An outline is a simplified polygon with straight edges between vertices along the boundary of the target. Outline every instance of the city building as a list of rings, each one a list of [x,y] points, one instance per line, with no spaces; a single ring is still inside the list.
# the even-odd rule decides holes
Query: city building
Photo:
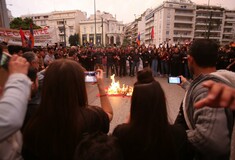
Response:
[[[9,28],[9,21],[10,23],[8,15],[8,10],[6,6],[7,6],[6,1],[4,0],[0,0],[0,27],[5,28]]]
[[[224,19],[223,27],[222,38],[222,44],[227,44],[231,42],[231,41],[235,41],[235,10],[231,11],[229,10],[225,10]]]
[[[169,0],[164,2],[156,8],[146,10],[142,15],[142,19],[138,22],[137,28],[138,32],[145,35],[140,37],[145,38],[142,40],[145,44],[166,45],[167,43],[171,45],[185,44],[189,43],[194,39],[198,39],[207,38],[215,40],[221,44],[227,44],[230,42],[235,40],[235,10],[227,10],[220,6],[202,5],[198,5],[189,0]],[[135,28],[136,19],[131,23],[126,26],[126,35],[132,40],[136,38],[136,33],[133,35],[127,34],[127,32],[132,33],[131,26]],[[145,30],[140,29],[143,28],[143,21]]]
[[[148,33],[145,33],[146,37],[145,41],[148,45],[148,43],[152,43],[157,45],[169,43],[174,44],[179,44],[191,41],[193,39],[194,35],[195,7],[196,9],[196,7],[194,3],[193,3],[189,0],[172,0],[170,1],[166,1],[162,4],[156,8],[154,9],[145,17],[146,21],[146,32]],[[154,35],[153,37],[149,36],[151,35],[152,27],[154,31]]]
[[[52,35],[53,35],[51,43],[60,43],[58,44],[69,46],[69,38],[70,36],[76,34],[74,33],[79,33],[79,22],[86,19],[86,13],[79,10],[70,10],[68,11],[55,11],[48,13],[37,14],[23,15],[22,18],[24,18],[28,17],[32,18],[34,23],[39,26],[44,27],[48,27],[54,30]]]
[[[148,10],[146,11],[145,22],[145,44],[156,44],[156,40],[155,40],[153,35],[155,35],[155,34],[151,32],[154,32],[156,29],[156,24],[153,23],[157,21],[154,21],[154,16],[155,10]]]
[[[206,38],[215,40],[221,43],[222,39],[224,18],[225,9],[221,7],[215,6],[207,6],[197,5],[196,10],[195,32],[194,39],[201,39]]]
[[[80,43],[83,44],[87,43],[91,44],[95,44],[98,46],[103,44],[104,46],[109,45],[114,45],[112,44],[120,45],[122,44],[124,37],[124,25],[122,22],[118,22],[115,17],[113,17],[110,13],[97,11],[96,14],[96,19],[94,15],[91,15],[87,20],[83,20],[79,22],[80,26],[80,32],[81,36]]]

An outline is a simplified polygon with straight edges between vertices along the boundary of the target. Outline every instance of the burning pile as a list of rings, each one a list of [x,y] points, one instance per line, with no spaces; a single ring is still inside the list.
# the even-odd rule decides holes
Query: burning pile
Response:
[[[112,95],[127,96],[132,96],[133,88],[133,87],[123,84],[121,88],[120,85],[119,81],[115,82],[115,76],[114,74],[110,77],[112,81],[111,84],[106,91],[106,92],[108,95]]]

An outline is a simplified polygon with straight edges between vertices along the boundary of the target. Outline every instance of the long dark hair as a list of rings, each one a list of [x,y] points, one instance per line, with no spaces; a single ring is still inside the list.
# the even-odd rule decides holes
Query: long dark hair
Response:
[[[148,72],[152,73],[147,69],[138,74],[138,80],[135,84],[131,101],[130,118],[129,127],[130,133],[134,135],[136,140],[142,145],[143,149],[146,153],[156,153],[156,156],[162,158],[170,158],[175,156],[172,138],[172,134],[170,132],[170,125],[168,121],[166,101],[165,95],[163,90],[160,84],[152,78],[152,75]],[[168,153],[169,149],[171,152],[170,156]]]
[[[152,82],[144,84],[135,84],[134,89],[131,101],[130,120],[130,123],[133,127],[144,128],[143,132],[145,132],[150,135],[146,137],[150,138],[149,139],[149,143],[150,143],[152,142],[151,138],[157,137],[157,135],[164,134],[166,131],[169,125],[167,116],[166,101],[164,92],[160,85],[158,81],[152,81]]]
[[[53,62],[46,71],[42,89],[41,99],[41,103],[39,108],[34,118],[29,122],[24,131],[24,148],[30,151],[40,159],[59,159],[63,160],[72,159],[73,154],[76,146],[82,135],[81,135],[85,127],[85,124],[82,110],[86,107],[88,102],[85,84],[84,75],[84,71],[82,67],[76,62],[69,60],[64,59],[60,59]]]

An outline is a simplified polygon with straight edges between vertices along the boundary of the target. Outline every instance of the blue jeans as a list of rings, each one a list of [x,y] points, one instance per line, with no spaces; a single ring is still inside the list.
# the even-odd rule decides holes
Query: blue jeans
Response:
[[[160,73],[165,74],[169,74],[168,63],[167,61],[161,61],[161,68],[162,72]]]
[[[152,67],[151,65],[152,72],[154,77],[157,76],[158,64],[158,60],[157,59],[153,59],[152,62]]]
[[[138,71],[139,63],[141,62],[133,62],[132,66],[131,67],[131,74],[129,75],[134,76],[135,74],[135,70],[134,72],[136,66],[136,74]]]

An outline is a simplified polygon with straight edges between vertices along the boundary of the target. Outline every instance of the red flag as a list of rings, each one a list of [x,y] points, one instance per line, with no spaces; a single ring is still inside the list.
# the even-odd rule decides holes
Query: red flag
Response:
[[[34,39],[33,26],[34,25],[30,24],[30,33],[29,37],[28,46],[29,48],[33,48],[34,46]]]
[[[22,29],[23,28],[20,28],[20,32],[19,33],[21,37],[22,45],[22,47],[26,47],[27,45],[27,39]]]
[[[139,32],[136,40],[136,42],[139,46],[140,44],[140,34]]]
[[[154,27],[153,25],[151,32],[151,39],[154,39]]]

